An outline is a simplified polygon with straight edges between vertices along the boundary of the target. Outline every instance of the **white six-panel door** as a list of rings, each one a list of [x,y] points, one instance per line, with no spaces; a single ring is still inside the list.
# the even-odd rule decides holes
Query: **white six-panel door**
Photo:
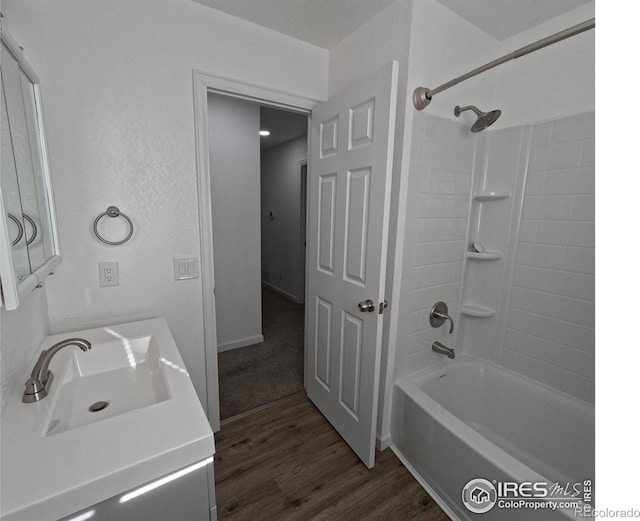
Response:
[[[374,462],[382,325],[381,304],[384,300],[386,257],[398,66],[395,60],[312,110],[308,180],[308,240],[305,364],[307,393],[309,397],[367,466],[372,467]]]

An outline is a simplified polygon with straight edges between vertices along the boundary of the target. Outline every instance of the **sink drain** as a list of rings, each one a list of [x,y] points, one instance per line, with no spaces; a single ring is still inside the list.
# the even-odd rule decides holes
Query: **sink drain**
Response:
[[[109,404],[109,402],[105,401],[98,401],[91,405],[88,410],[91,412],[98,412],[105,409]]]

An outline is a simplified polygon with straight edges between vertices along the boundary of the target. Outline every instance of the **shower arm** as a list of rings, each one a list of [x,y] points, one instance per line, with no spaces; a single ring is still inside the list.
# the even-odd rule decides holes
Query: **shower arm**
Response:
[[[504,63],[511,60],[516,59],[535,51],[586,31],[595,28],[595,18],[591,19],[532,43],[516,50],[508,54],[449,81],[433,89],[423,87],[419,87],[414,90],[413,97],[414,106],[417,110],[421,110],[429,105],[433,96],[470,78]]]

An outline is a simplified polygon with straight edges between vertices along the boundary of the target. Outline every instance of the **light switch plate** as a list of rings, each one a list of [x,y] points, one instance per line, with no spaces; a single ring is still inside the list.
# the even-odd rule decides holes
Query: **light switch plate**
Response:
[[[174,258],[174,280],[185,280],[199,278],[199,265],[198,258]]]

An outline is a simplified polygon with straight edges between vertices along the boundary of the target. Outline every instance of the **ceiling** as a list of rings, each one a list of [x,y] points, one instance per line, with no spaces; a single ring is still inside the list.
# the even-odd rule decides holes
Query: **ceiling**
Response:
[[[371,18],[392,4],[396,0],[193,0],[199,3],[285,34],[325,49],[331,49]]]
[[[192,0],[199,3],[326,49],[333,48],[358,28],[394,2],[396,0]],[[503,40],[576,8],[591,3],[593,0],[433,0],[448,9],[498,40]]]
[[[435,0],[435,1],[490,35],[499,40],[504,40],[578,7],[591,3],[591,0],[457,0]]]
[[[263,106],[260,107],[260,126],[261,130],[269,130],[271,134],[265,137],[260,137],[261,151],[302,136],[307,135],[308,116],[303,114],[295,113]]]

